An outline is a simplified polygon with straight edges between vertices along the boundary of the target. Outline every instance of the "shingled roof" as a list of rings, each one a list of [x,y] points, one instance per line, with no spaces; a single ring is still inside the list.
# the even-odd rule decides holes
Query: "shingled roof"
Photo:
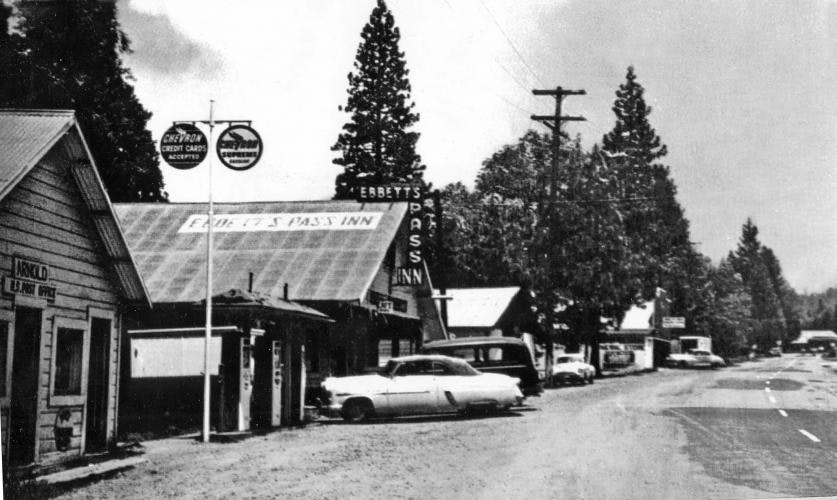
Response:
[[[248,289],[249,273],[254,273],[252,289],[269,296],[282,297],[284,284],[289,284],[289,298],[296,301],[351,301],[362,300],[381,265],[407,211],[407,203],[366,203],[327,200],[323,201],[283,202],[216,203],[214,220],[213,295],[234,288]],[[206,227],[206,203],[115,204],[118,216],[154,303],[194,302],[205,297]]]

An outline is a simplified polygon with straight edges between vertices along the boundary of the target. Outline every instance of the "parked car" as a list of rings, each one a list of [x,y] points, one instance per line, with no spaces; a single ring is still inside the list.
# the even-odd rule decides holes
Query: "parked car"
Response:
[[[595,368],[584,361],[583,355],[579,354],[569,354],[556,357],[552,368],[553,376],[553,380],[557,383],[578,383],[582,384],[586,383],[593,384],[595,375]]]
[[[772,347],[768,350],[767,355],[771,357],[781,357],[782,355],[782,351],[780,347]]]
[[[358,422],[373,416],[387,416],[454,412],[463,413],[479,409],[483,410],[504,411],[522,402],[524,397],[518,387],[519,379],[500,374],[481,373],[463,360],[441,355],[415,355],[390,359],[376,374],[357,376],[326,378],[321,385],[324,400],[319,411],[326,416],[341,416],[345,421]]]
[[[666,360],[666,364],[671,367],[677,367],[681,368],[692,367],[704,367],[715,368],[727,365],[724,359],[714,354],[709,351],[697,349],[689,349],[686,353],[678,354],[670,354]]]
[[[539,395],[544,390],[537,370],[534,365],[533,357],[528,345],[520,339],[509,337],[466,337],[457,339],[436,341],[425,343],[421,349],[421,353],[432,354],[440,354],[464,359],[473,367],[482,372],[503,374],[520,379],[520,386],[522,393],[526,396]]]

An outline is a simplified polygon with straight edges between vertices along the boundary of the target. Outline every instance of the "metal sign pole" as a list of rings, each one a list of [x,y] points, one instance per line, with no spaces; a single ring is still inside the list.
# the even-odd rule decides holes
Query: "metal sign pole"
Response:
[[[209,442],[210,422],[210,347],[212,328],[212,302],[213,246],[213,220],[214,210],[212,193],[213,189],[212,180],[212,154],[209,154],[208,172],[208,218],[207,241],[206,294],[206,318],[204,356],[204,384],[202,442]],[[209,125],[209,145],[213,144],[214,113],[214,100],[210,100]]]
[[[232,170],[243,171],[250,169],[259,161],[263,150],[261,136],[250,126],[251,120],[214,120],[214,100],[210,99],[209,120],[183,121],[175,122],[163,135],[160,146],[160,153],[163,160],[173,167],[182,170],[192,169],[202,163],[213,144],[213,131],[216,123],[226,123],[229,127],[221,133],[213,154],[218,154],[221,163]],[[210,397],[211,393],[210,376],[210,348],[212,332],[213,247],[214,217],[212,165],[213,166],[212,154],[209,154],[208,173],[208,196],[206,266],[206,320],[204,350],[204,379],[202,441],[208,443],[210,436]],[[209,125],[209,141],[197,126],[198,123]]]

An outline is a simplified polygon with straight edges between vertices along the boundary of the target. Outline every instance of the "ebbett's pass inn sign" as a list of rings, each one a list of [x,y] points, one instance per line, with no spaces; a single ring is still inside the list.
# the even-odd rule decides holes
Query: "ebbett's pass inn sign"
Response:
[[[7,294],[20,295],[35,298],[44,299],[50,302],[54,302],[56,295],[56,287],[52,286],[50,279],[51,270],[49,266],[40,262],[16,256],[13,259],[12,276],[5,276],[3,279],[3,292]]]
[[[178,123],[169,128],[163,135],[160,145],[161,156],[166,163],[175,168],[183,170],[194,168],[206,158],[208,151],[208,141],[202,131],[192,124],[186,123]]]
[[[390,184],[381,186],[361,186],[357,188],[357,202],[368,202],[407,201],[408,205],[409,228],[407,246],[406,261],[405,265],[395,269],[396,285],[416,286],[422,285],[424,281],[422,248],[424,235],[423,220],[424,194],[423,187],[419,185],[401,184]]]

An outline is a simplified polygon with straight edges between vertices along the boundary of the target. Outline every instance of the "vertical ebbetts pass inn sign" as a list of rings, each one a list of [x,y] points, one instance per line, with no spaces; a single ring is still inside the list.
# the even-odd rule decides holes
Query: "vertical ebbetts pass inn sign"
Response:
[[[402,267],[397,267],[395,271],[396,285],[413,286],[424,285],[424,279],[422,247],[424,232],[423,222],[424,194],[423,187],[419,185],[403,184],[390,184],[379,186],[361,186],[357,188],[357,202],[408,202],[409,229],[407,244],[406,264]]]

